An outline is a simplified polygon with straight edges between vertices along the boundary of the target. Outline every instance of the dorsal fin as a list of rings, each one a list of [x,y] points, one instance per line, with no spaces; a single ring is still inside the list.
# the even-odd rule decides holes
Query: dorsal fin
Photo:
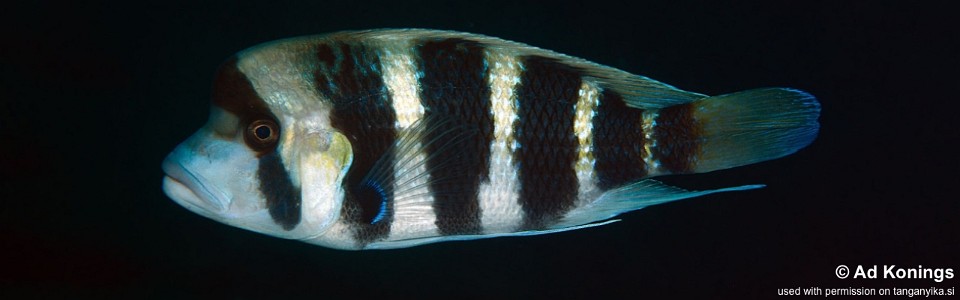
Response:
[[[643,109],[655,109],[685,103],[704,98],[702,94],[680,90],[672,86],[643,76],[635,75],[619,69],[595,63],[582,59],[520,43],[482,35],[450,31],[419,29],[378,29],[380,30],[348,31],[330,34],[325,38],[348,39],[360,39],[367,38],[389,40],[406,39],[419,40],[453,38],[475,41],[490,49],[498,50],[520,56],[538,56],[555,60],[579,70],[584,74],[585,80],[596,82],[602,89],[615,91],[621,95],[628,106]]]

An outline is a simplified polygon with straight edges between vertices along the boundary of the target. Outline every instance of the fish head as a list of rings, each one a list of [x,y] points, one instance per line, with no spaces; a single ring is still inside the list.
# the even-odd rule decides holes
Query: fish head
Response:
[[[163,161],[162,167],[166,175],[163,180],[163,190],[175,202],[193,212],[225,224],[277,237],[302,240],[315,238],[324,234],[339,218],[343,196],[341,183],[352,161],[352,149],[349,141],[344,135],[323,126],[325,115],[322,108],[289,110],[268,98],[275,94],[258,92],[258,81],[240,69],[245,60],[232,59],[222,66],[215,81],[210,117],[205,125],[174,149]]]

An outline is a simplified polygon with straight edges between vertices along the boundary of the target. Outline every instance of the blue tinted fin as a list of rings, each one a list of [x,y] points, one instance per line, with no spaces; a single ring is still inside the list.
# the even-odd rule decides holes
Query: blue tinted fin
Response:
[[[625,212],[641,209],[648,206],[684,199],[722,192],[750,190],[764,187],[764,185],[748,185],[710,190],[698,191],[691,191],[676,187],[667,185],[655,180],[648,179],[608,191],[592,202],[569,212],[556,227],[573,226],[590,223],[611,218]]]
[[[691,171],[697,173],[725,169],[774,159],[791,154],[812,143],[819,131],[818,119],[820,112],[820,106],[816,98],[806,92],[787,88],[763,88],[706,98],[692,103],[694,116],[701,129],[700,153],[691,163]]]
[[[343,32],[335,34],[353,35],[378,38],[389,37],[389,38],[406,37],[418,39],[460,39],[474,41],[491,50],[514,54],[518,57],[538,57],[556,61],[577,70],[584,76],[584,81],[594,82],[600,87],[620,94],[628,106],[643,109],[652,109],[690,102],[706,97],[705,95],[682,90],[665,83],[646,77],[637,75],[612,67],[596,63],[579,58],[517,42],[476,34],[451,31],[420,29],[387,29],[352,32]]]
[[[381,220],[387,208],[392,207],[395,216],[410,213],[421,213],[425,210],[432,210],[434,203],[423,199],[430,193],[429,184],[453,180],[456,178],[437,178],[433,169],[455,167],[453,156],[445,155],[459,144],[472,138],[477,132],[468,128],[451,118],[434,115],[419,120],[407,127],[398,130],[396,142],[388,151],[392,157],[385,157],[378,161],[362,181],[364,185],[369,187],[379,195],[392,195],[393,206],[387,205],[385,196],[378,206],[379,210],[372,220],[371,224]],[[428,147],[436,147],[433,154],[427,154]],[[426,163],[432,159],[432,166]]]
[[[568,227],[543,230],[536,230],[516,232],[487,234],[465,235],[460,235],[442,236],[422,238],[370,243],[363,249],[386,249],[403,248],[438,242],[455,241],[461,241],[481,239],[501,237],[513,237],[539,235],[569,231],[600,226],[620,221],[621,220],[607,220],[607,221]]]

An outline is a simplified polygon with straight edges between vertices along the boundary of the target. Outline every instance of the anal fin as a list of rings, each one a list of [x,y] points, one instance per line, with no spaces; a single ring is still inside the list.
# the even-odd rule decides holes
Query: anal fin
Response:
[[[555,233],[595,227],[601,226],[620,221],[616,219],[606,221],[575,226],[551,229],[543,230],[535,230],[514,232],[483,234],[461,235],[440,236],[381,242],[372,243],[367,245],[364,249],[374,249],[378,250],[385,249],[403,248],[439,242],[456,241],[462,241],[502,237],[515,237],[539,235]]]
[[[667,185],[655,180],[647,179],[608,191],[592,202],[569,212],[555,227],[567,227],[590,223],[611,218],[625,212],[641,209],[648,206],[721,192],[739,191],[755,189],[764,187],[764,185],[748,185],[710,190],[696,191],[687,190],[677,187]]]

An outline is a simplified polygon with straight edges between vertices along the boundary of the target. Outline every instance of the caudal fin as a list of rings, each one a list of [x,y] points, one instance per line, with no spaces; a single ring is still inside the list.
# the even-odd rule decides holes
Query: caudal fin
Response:
[[[765,161],[789,155],[810,144],[816,138],[819,128],[818,118],[820,111],[820,104],[812,95],[799,90],[784,88],[762,88],[706,98],[693,102],[693,115],[700,127],[700,141],[699,154],[690,164],[690,171],[697,173],[718,170]]]

